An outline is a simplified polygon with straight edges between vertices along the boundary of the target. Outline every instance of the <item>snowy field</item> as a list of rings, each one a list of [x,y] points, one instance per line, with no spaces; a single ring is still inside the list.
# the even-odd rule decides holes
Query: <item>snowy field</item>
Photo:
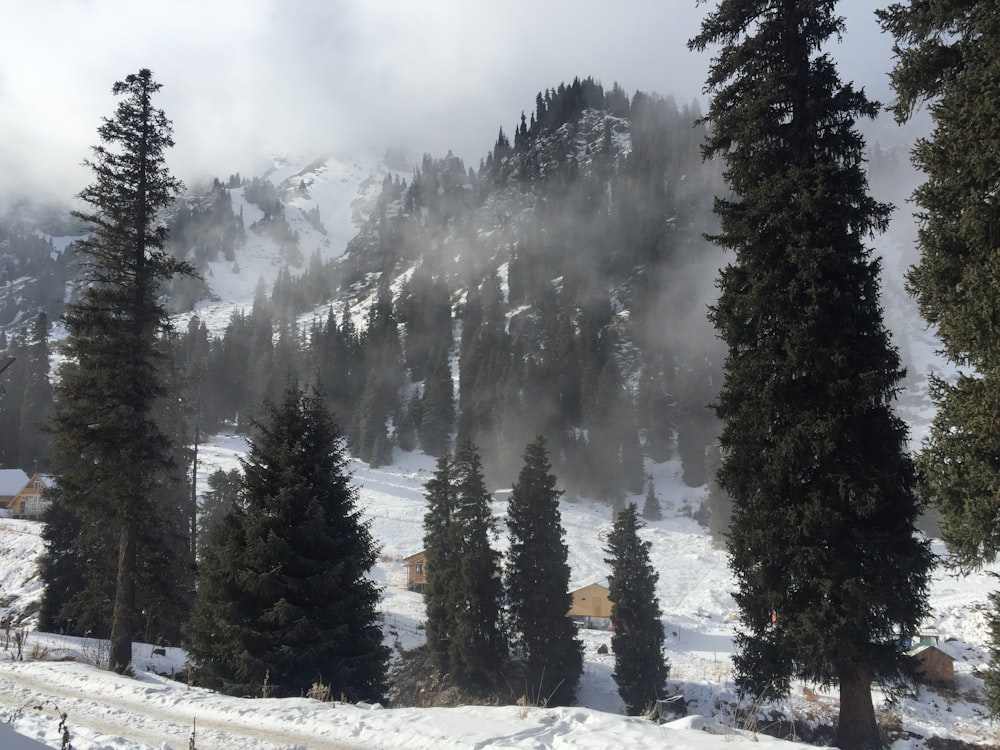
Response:
[[[0,750],[61,746],[58,715],[64,712],[74,750],[227,750],[320,750],[324,748],[662,748],[727,750],[751,741],[763,749],[789,745],[760,735],[735,691],[730,672],[735,622],[732,583],[724,553],[711,545],[706,534],[683,510],[701,501],[701,492],[681,485],[677,462],[651,466],[665,519],[648,525],[642,534],[652,543],[651,560],[661,575],[658,588],[671,670],[669,688],[684,693],[691,717],[666,725],[625,716],[612,677],[613,655],[597,652],[611,641],[609,632],[583,631],[586,664],[575,707],[551,709],[529,707],[410,709],[320,702],[308,699],[243,699],[221,696],[187,685],[183,653],[177,648],[158,656],[149,645],[135,645],[136,679],[120,677],[89,666],[106,652],[105,644],[33,632],[29,622],[19,660],[14,642],[0,652]],[[896,728],[894,750],[925,747],[925,739],[936,736],[978,744],[995,744],[998,732],[979,703],[982,685],[975,672],[986,664],[985,595],[997,585],[989,572],[960,579],[942,570],[935,576],[932,597],[934,611],[926,629],[939,635],[941,647],[956,659],[957,684],[949,689],[920,688],[916,695],[890,707],[876,693],[876,705],[882,721]],[[434,471],[434,461],[427,456],[397,452],[395,465],[374,470],[357,461],[350,464],[363,508],[383,549],[373,574],[382,586],[386,641],[409,649],[423,642],[421,595],[406,591],[404,557],[422,548],[423,485]],[[40,548],[37,523],[3,520],[0,525],[0,592],[4,611],[25,609],[40,596],[35,560]],[[561,508],[570,551],[573,587],[606,580],[604,541],[611,524],[609,507],[565,498]],[[837,694],[797,687],[788,701],[773,708],[801,722],[828,720],[836,714]],[[212,470],[233,468],[246,446],[239,437],[219,436],[204,450],[200,478],[202,489]],[[502,520],[507,509],[503,501],[494,503],[494,514]]]

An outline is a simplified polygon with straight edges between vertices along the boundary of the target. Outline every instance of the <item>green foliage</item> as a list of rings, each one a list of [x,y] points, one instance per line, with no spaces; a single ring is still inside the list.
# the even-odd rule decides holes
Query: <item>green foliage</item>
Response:
[[[714,96],[707,117],[712,127],[703,152],[723,157],[731,196],[715,200],[721,228],[715,240],[736,255],[719,276],[720,297],[710,315],[728,349],[725,380],[715,410],[724,421],[720,483],[734,501],[729,547],[742,626],[734,661],[739,683],[760,696],[785,695],[792,677],[841,686],[840,748],[868,747],[878,743],[869,685],[872,680],[892,689],[906,673],[897,635],[915,630],[927,612],[927,588],[932,554],[913,532],[918,511],[913,468],[906,451],[906,428],[890,409],[903,374],[881,317],[878,282],[879,268],[864,240],[885,228],[890,208],[872,199],[866,188],[864,140],[854,125],[858,117],[875,117],[879,106],[840,80],[830,57],[817,51],[844,28],[832,2],[775,4],[758,0],[722,0],[706,18],[692,48],[723,45],[711,64],[707,85]]]
[[[669,667],[663,652],[664,635],[660,609],[655,590],[659,576],[653,569],[649,559],[650,543],[639,538],[638,533],[641,527],[636,506],[632,502],[617,516],[605,550],[609,557],[604,561],[610,565],[609,598],[612,603],[611,617],[614,628],[612,647],[615,657],[613,676],[629,715],[638,715],[648,710],[657,700],[665,696]]]
[[[242,476],[238,469],[227,471],[218,469],[209,475],[207,482],[209,489],[204,494],[202,502],[198,515],[198,552],[199,558],[203,556],[208,545],[208,541],[212,536],[214,529],[222,524],[227,515],[233,512],[237,504]]]
[[[236,695],[300,696],[316,681],[330,685],[333,694],[353,700],[382,700],[386,687],[385,678],[389,649],[383,645],[378,611],[379,589],[367,574],[376,561],[377,549],[359,509],[345,466],[341,436],[320,395],[290,385],[280,406],[267,405],[268,421],[260,424],[243,466],[244,476],[237,503],[223,521],[212,530],[201,564],[196,604],[186,631],[186,644],[193,658],[195,679],[201,684]]]
[[[658,521],[662,519],[662,508],[658,497],[656,494],[654,485],[651,477],[647,482],[647,488],[642,513],[643,518],[649,521]]]
[[[506,652],[500,620],[501,585],[498,568],[499,555],[489,544],[494,525],[478,452],[472,443],[465,441],[460,444],[453,459],[446,455],[439,458],[436,473],[427,484],[428,510],[424,518],[427,586],[425,591],[427,642],[432,661],[440,671],[449,673],[462,683],[485,683],[501,664]]]
[[[100,141],[87,164],[95,180],[78,195],[89,208],[75,213],[92,232],[74,246],[85,282],[79,299],[66,307],[66,365],[61,369],[51,426],[54,437],[53,467],[64,518],[75,516],[81,532],[73,543],[86,563],[83,588],[59,609],[61,618],[78,619],[80,601],[106,609],[96,620],[109,623],[111,665],[116,671],[128,670],[141,612],[151,605],[181,621],[186,613],[182,602],[166,601],[177,593],[172,584],[190,570],[190,559],[175,542],[179,514],[170,489],[172,459],[169,433],[156,421],[158,402],[164,395],[156,336],[167,327],[166,314],[158,296],[160,284],[191,269],[164,251],[166,232],[159,217],[182,187],[165,166],[164,152],[172,145],[170,122],[151,102],[160,86],[147,68],[114,85],[113,94],[123,97],[113,118],[105,118],[98,130]],[[55,591],[48,580],[46,594],[65,602],[66,592]],[[170,569],[171,579],[161,578]]]
[[[909,287],[924,318],[935,327],[946,356],[967,371],[955,384],[933,381],[931,394],[938,407],[931,434],[919,464],[921,480],[944,516],[944,537],[962,567],[974,567],[994,559],[1000,549],[1000,535],[995,520],[1000,504],[997,479],[1000,468],[994,447],[996,438],[995,415],[1000,396],[1000,306],[996,292],[1000,262],[996,254],[1000,208],[996,198],[996,175],[1000,169],[995,132],[1000,106],[997,97],[985,95],[1000,76],[1000,26],[993,3],[975,1],[937,5],[896,3],[880,13],[883,26],[895,36],[899,57],[891,78],[898,97],[894,108],[898,119],[907,119],[920,101],[929,100],[934,127],[930,137],[919,139],[912,153],[914,165],[926,175],[926,181],[913,192],[919,213],[920,262],[909,272]]]
[[[425,377],[423,394],[420,400],[420,417],[418,429],[421,447],[425,453],[437,457],[448,450],[455,417],[455,409],[452,374],[448,349],[437,349],[429,355]]]
[[[1000,171],[997,131],[1000,107],[996,86],[1000,76],[1000,24],[995,3],[982,0],[939,3],[894,3],[879,14],[883,27],[895,36],[897,61],[890,77],[898,97],[893,109],[899,121],[907,120],[921,102],[928,101],[934,128],[929,137],[918,139],[911,156],[914,164],[927,178],[912,194],[918,208],[920,259],[908,274],[908,287],[926,321],[935,327],[945,355],[963,370],[956,382],[932,379],[931,395],[937,408],[929,437],[916,465],[923,492],[941,512],[943,536],[959,568],[972,569],[995,560],[1000,550],[1000,530],[996,521],[1000,508],[997,412],[1000,401],[1000,307],[997,294],[1000,205],[997,198],[996,176]],[[997,678],[997,656],[1000,651],[1000,631],[992,623],[991,670],[987,679],[988,702],[994,715],[1000,715],[1000,682]]]
[[[573,599],[569,592],[570,570],[559,508],[560,491],[556,487],[556,477],[551,472],[546,442],[540,435],[526,448],[523,467],[513,488],[508,507],[508,525],[510,533],[510,548],[504,573],[504,592],[513,649],[524,660],[527,697],[533,704],[565,705],[572,702],[582,670],[582,644],[576,637],[576,629],[567,614]]]

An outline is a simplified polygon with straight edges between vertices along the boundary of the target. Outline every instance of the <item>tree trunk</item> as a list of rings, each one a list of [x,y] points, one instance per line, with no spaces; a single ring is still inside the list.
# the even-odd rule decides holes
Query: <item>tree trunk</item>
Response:
[[[882,746],[876,721],[871,692],[871,677],[867,670],[848,670],[840,676],[840,713],[834,745],[842,750],[880,750]]]
[[[135,596],[136,552],[135,532],[133,524],[127,520],[122,525],[119,545],[118,566],[116,579],[115,596],[111,627],[109,650],[109,668],[120,674],[126,673],[131,667],[134,624]]]

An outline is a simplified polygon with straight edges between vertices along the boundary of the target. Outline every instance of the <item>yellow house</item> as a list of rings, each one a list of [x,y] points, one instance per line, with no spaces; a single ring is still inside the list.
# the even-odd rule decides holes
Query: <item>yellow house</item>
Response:
[[[568,615],[579,628],[611,630],[611,603],[609,599],[609,588],[597,583],[592,583],[588,585],[571,592],[572,602]]]
[[[45,498],[43,494],[45,489],[52,484],[52,476],[35,473],[27,482],[11,501],[9,507],[11,511],[11,515],[17,518],[38,519],[44,515],[50,505],[50,501]]]

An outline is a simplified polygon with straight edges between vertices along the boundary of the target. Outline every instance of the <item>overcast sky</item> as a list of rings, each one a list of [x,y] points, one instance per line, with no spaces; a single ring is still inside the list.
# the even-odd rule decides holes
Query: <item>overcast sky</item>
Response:
[[[167,154],[173,173],[185,180],[255,170],[264,155],[285,152],[309,157],[336,149],[404,147],[416,158],[425,151],[440,156],[450,149],[474,166],[493,144],[499,125],[510,133],[522,110],[531,113],[537,91],[589,75],[609,87],[617,80],[626,91],[655,91],[685,102],[706,100],[701,92],[710,56],[688,52],[685,41],[696,33],[707,5],[687,0],[341,0],[0,0],[0,196],[27,189],[68,201],[89,179],[79,164],[95,141],[100,118],[114,113],[113,82],[148,66],[163,87],[156,102],[173,122],[176,147]],[[841,75],[885,102],[890,98],[886,75],[891,63],[891,41],[879,32],[869,0],[842,0],[839,11],[847,18],[847,37],[833,49],[841,63]]]

